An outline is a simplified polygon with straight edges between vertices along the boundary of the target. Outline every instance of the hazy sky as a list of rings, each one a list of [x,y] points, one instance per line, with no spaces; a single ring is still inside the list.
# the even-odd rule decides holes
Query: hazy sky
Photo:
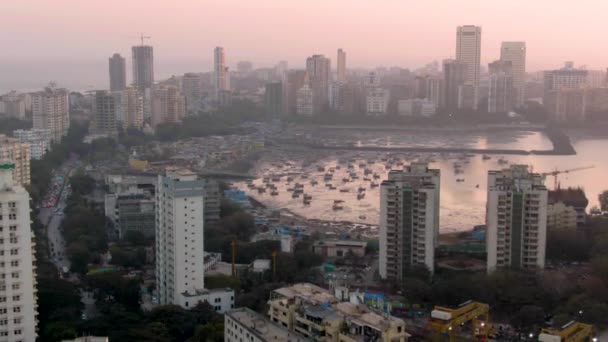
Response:
[[[327,54],[335,64],[336,49],[341,47],[347,51],[348,67],[399,66],[414,68],[435,60],[454,56],[456,26],[466,24],[482,25],[482,63],[486,64],[499,56],[500,41],[524,40],[528,47],[528,71],[559,67],[566,59],[596,69],[604,69],[608,64],[608,49],[604,41],[608,26],[608,0],[329,0],[24,0],[12,1],[4,0],[0,8],[0,89],[35,86],[51,79],[79,87],[94,87],[107,86],[107,58],[116,51],[127,57],[130,69],[130,46],[137,43],[140,31],[153,38],[148,42],[154,46],[156,75],[160,78],[189,71],[210,71],[213,46],[225,46],[229,66],[234,67],[239,60],[252,60],[256,66],[271,66],[281,59],[288,60],[290,68],[303,67],[306,56],[316,53]]]

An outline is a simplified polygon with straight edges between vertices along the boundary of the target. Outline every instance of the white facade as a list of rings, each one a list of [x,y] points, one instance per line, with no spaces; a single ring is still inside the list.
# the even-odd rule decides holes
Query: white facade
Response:
[[[472,85],[474,89],[474,110],[477,106],[478,91],[480,76],[481,37],[481,26],[466,25],[457,27],[456,59],[466,64],[467,66],[467,70],[465,82]]]
[[[51,131],[47,129],[31,129],[27,130],[17,130],[13,131],[13,136],[17,139],[22,143],[29,144],[30,148],[30,158],[38,160],[42,158],[46,152],[50,150],[51,146]]]
[[[390,93],[387,89],[376,88],[376,89],[369,91],[366,97],[366,111],[368,115],[386,115],[389,103]]]
[[[12,342],[27,342],[36,340],[37,308],[36,282],[34,268],[35,257],[33,247],[33,233],[30,225],[31,221],[30,216],[29,195],[23,187],[13,182],[12,173],[15,166],[11,163],[0,164],[0,252],[0,264],[3,265],[2,282],[0,289],[0,313],[2,317],[0,321],[0,340]]]
[[[436,106],[434,102],[427,99],[409,99],[405,100],[398,100],[398,114],[404,116],[415,116],[430,117],[435,115],[436,110]]]
[[[228,69],[226,66],[225,57],[225,52],[223,47],[216,47],[214,50],[214,59],[213,82],[216,100],[220,99],[219,98],[219,94],[223,91],[229,90]]]
[[[525,97],[526,53],[526,46],[525,42],[502,42],[500,60],[505,61],[510,61],[512,64],[512,71],[515,102],[514,104],[518,107],[523,105],[526,99]]]
[[[545,262],[547,212],[548,194],[544,182],[544,178],[540,174],[530,173],[526,165],[513,165],[508,169],[497,171],[488,171],[488,183],[486,220],[487,228],[486,238],[487,254],[487,268],[489,272],[502,267],[533,269],[544,267]]]
[[[312,90],[308,84],[306,84],[296,92],[296,111],[297,115],[308,116],[312,116],[314,112],[313,99],[313,94]]]
[[[26,185],[30,184],[30,147],[27,143],[22,143],[16,138],[7,137],[6,135],[0,134],[0,161],[9,161],[15,164],[15,168],[12,170],[14,182],[21,185]]]
[[[66,136],[69,128],[69,112],[68,91],[65,89],[61,89],[52,87],[48,87],[43,91],[32,94],[32,106],[33,128],[38,129],[50,129],[53,142],[60,142],[62,137]]]
[[[429,169],[427,163],[413,163],[402,170],[389,171],[388,179],[382,183],[380,197],[381,203],[380,207],[379,262],[379,275],[384,279],[403,280],[403,270],[413,266],[424,266],[433,273],[434,267],[434,260],[435,246],[439,230],[439,207],[440,171],[436,169]]]
[[[234,303],[235,293],[233,289],[228,288],[224,289],[200,289],[193,292],[189,292],[179,297],[177,302],[173,303],[187,309],[194,307],[200,302],[207,302],[213,307],[215,311],[222,314],[234,308]]]

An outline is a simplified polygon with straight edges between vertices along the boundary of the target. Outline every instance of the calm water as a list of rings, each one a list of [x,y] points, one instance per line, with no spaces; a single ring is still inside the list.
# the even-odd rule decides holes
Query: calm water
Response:
[[[238,185],[251,195],[269,206],[288,209],[296,213],[310,218],[371,223],[377,225],[379,210],[379,187],[370,187],[372,182],[380,184],[387,174],[383,157],[407,163],[416,160],[425,160],[430,162],[431,167],[441,169],[441,199],[440,222],[441,230],[445,232],[470,229],[475,225],[484,223],[485,217],[487,174],[488,170],[500,169],[514,163],[531,165],[535,172],[544,172],[588,166],[596,166],[592,169],[560,175],[558,179],[562,187],[584,187],[591,206],[597,205],[599,193],[608,188],[608,137],[590,137],[571,133],[577,156],[508,156],[492,155],[490,160],[484,160],[481,155],[466,157],[461,154],[406,154],[402,153],[354,152],[317,151],[307,152],[277,151],[263,158],[254,169],[259,176],[275,174],[283,175],[280,181],[274,182],[279,195],[272,196],[269,188],[264,194],[249,188],[243,183]],[[384,132],[367,133],[348,138],[366,145],[376,144],[386,146],[386,141],[395,146],[435,146],[439,145],[457,147],[532,149],[546,149],[551,147],[549,140],[540,133],[524,132],[504,132],[478,133],[460,136],[435,133],[416,133],[388,134]],[[288,189],[293,188],[296,182],[304,185],[304,193],[313,196],[310,205],[304,205],[302,197],[294,198]],[[327,169],[341,167],[334,171],[334,176],[330,182],[337,190],[328,190],[323,179],[325,173],[317,170],[319,165]],[[342,210],[332,210],[335,199],[344,201]],[[348,178],[351,170],[360,178],[344,183],[342,178]],[[365,197],[357,200],[357,194],[360,187],[365,188]],[[463,173],[455,174],[454,163],[460,164]],[[553,177],[547,177],[547,186],[553,189]],[[260,178],[254,181],[255,186],[262,186],[264,181]],[[352,170],[347,168],[349,159],[355,160]],[[372,175],[364,175],[365,168],[371,169]],[[288,183],[286,174],[291,174],[294,179]],[[392,170],[403,167],[394,162]],[[311,185],[312,178],[319,182],[316,186]],[[378,174],[380,179],[373,179],[372,173]],[[429,144],[423,144],[425,140],[434,140]],[[372,181],[366,181],[363,177],[371,177]],[[500,157],[505,161],[499,162]]]

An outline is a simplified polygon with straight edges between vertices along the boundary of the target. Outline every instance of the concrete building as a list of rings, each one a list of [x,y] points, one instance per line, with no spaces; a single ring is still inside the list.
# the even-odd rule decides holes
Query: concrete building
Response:
[[[545,260],[548,194],[544,182],[544,177],[536,173],[531,173],[526,165],[513,165],[508,169],[497,171],[488,171],[488,183],[486,219],[487,231],[486,235],[487,257],[487,266],[488,272],[505,267],[531,269],[544,268]]]
[[[152,96],[152,127],[162,123],[179,123],[185,117],[185,99],[176,86],[171,86],[157,85],[153,91]]]
[[[279,118],[283,116],[283,87],[282,82],[273,82],[265,84],[265,106],[266,114],[268,118]]]
[[[475,104],[473,108],[477,110],[478,92],[480,77],[481,36],[481,27],[472,25],[466,25],[457,27],[456,48],[456,59],[461,62],[467,65],[465,83],[471,84],[473,86],[475,93]]]
[[[368,91],[366,98],[366,111],[367,115],[376,116],[382,116],[387,114],[390,98],[390,94],[389,90],[380,88],[376,88]]]
[[[28,130],[17,130],[13,131],[13,136],[17,139],[22,143],[30,146],[30,159],[40,160],[51,148],[51,131],[47,129],[30,129]]]
[[[156,202],[157,206],[156,215],[156,281],[159,300],[160,305],[172,304],[179,305],[185,308],[191,308],[201,301],[205,301],[214,306],[215,310],[222,313],[234,307],[234,290],[228,289],[208,290],[204,288],[204,245],[203,241],[205,181],[198,180],[196,175],[187,170],[169,169],[164,176],[159,174],[156,190]]]
[[[252,72],[253,70],[253,63],[250,61],[239,61],[237,64],[237,72],[242,75],[245,75]]]
[[[56,143],[60,142],[63,137],[67,135],[70,123],[69,114],[68,91],[62,88],[57,88],[51,85],[40,92],[32,93],[32,107],[33,129],[46,129],[51,130],[52,142]]]
[[[265,317],[248,308],[239,308],[228,311],[224,316],[224,340],[227,342],[240,342],[244,341],[259,342],[275,342],[279,341],[294,342],[305,342],[310,340],[302,336],[293,333],[284,327],[270,321]]]
[[[185,98],[187,111],[195,113],[201,106],[200,102],[202,99],[202,78],[201,74],[195,73],[185,73],[181,80],[181,91]]]
[[[436,76],[429,76],[426,80],[426,98],[434,104],[436,108],[441,108],[442,104],[444,100],[445,84],[444,86],[445,81],[444,79]]]
[[[346,240],[321,240],[315,242],[313,246],[313,252],[321,255],[325,257],[340,257],[338,258],[349,256],[349,255],[361,257],[365,256],[365,250],[368,243],[364,241]]]
[[[214,96],[215,100],[219,102],[223,91],[230,91],[229,82],[228,68],[226,65],[225,56],[225,52],[223,47],[216,47],[214,50],[214,61],[213,78]]]
[[[153,47],[145,45],[132,46],[132,61],[133,83],[142,94],[147,89],[151,89],[154,82],[154,64]]]
[[[16,118],[23,120],[25,119],[26,111],[26,104],[24,98],[19,94],[15,91],[12,91],[0,97],[0,103],[2,104],[2,108],[0,111],[0,113],[4,113],[6,117]]]
[[[314,113],[314,104],[313,102],[314,94],[312,90],[308,84],[304,84],[296,93],[296,114],[299,116],[312,116]]]
[[[511,61],[498,60],[489,64],[490,80],[489,78],[488,110],[489,113],[506,113],[511,111],[516,102],[514,99],[515,93],[513,73],[513,67]]]
[[[436,107],[434,102],[427,99],[417,99],[399,100],[398,103],[398,114],[402,116],[428,117],[434,116],[436,112]]]
[[[380,246],[379,259],[379,273],[382,278],[401,281],[404,275],[404,271],[413,266],[423,266],[433,273],[435,248],[439,231],[440,178],[440,169],[429,169],[427,163],[413,163],[402,170],[394,170],[389,172],[388,179],[382,182],[380,197],[380,225],[379,242]]]
[[[124,57],[117,53],[116,52],[113,56],[109,58],[109,69],[110,91],[113,92],[119,92],[125,90],[127,85],[126,76],[126,62]]]
[[[143,97],[136,87],[128,86],[122,93],[122,102],[123,124],[125,128],[131,128],[142,129],[144,124],[144,101]]]
[[[310,86],[313,96],[313,111],[315,115],[323,112],[329,107],[329,89],[331,77],[331,61],[323,55],[314,55],[306,59],[306,69],[308,74]]]
[[[92,123],[92,130],[93,134],[111,137],[116,137],[118,134],[116,113],[117,105],[115,102],[115,98],[110,92],[103,90],[99,90],[95,92],[92,104],[93,118]]]
[[[586,222],[587,215],[586,213],[586,209],[589,203],[584,191],[580,188],[567,188],[565,189],[559,188],[555,190],[549,191],[548,196],[548,203],[553,204],[562,203],[571,208],[576,212],[576,223],[579,227],[583,226]]]
[[[337,81],[342,83],[346,82],[346,52],[342,49],[338,49],[337,54]]]
[[[213,179],[204,179],[204,188],[205,192],[204,201],[204,221],[205,225],[210,225],[217,224],[220,219],[220,212],[221,202],[220,189],[218,181]]]
[[[568,89],[578,89],[584,87],[587,83],[588,71],[586,70],[574,68],[574,64],[571,62],[566,62],[564,67],[560,69],[545,71],[543,74],[543,84],[544,88],[543,103],[547,103],[547,97],[551,95],[552,92]]]
[[[13,181],[17,184],[24,186],[30,184],[30,148],[29,144],[23,143],[18,139],[9,137],[3,134],[0,134],[0,161],[9,161],[15,166],[11,170],[13,174]]]
[[[576,210],[572,207],[567,205],[562,202],[558,202],[554,203],[549,203],[547,207],[547,231],[556,230],[572,230],[577,228],[577,214]]]
[[[459,91],[461,87],[466,81],[468,65],[460,61],[449,59],[443,60],[444,82],[444,93],[445,95],[442,107],[449,110],[454,110],[459,108]]]
[[[548,91],[543,98],[543,104],[547,111],[549,119],[556,122],[584,122],[587,118],[587,90],[583,88],[577,88],[575,89],[567,88]]]
[[[306,70],[294,70],[287,73],[287,109],[289,114],[293,115],[297,114],[297,93],[304,85],[308,83],[308,74]]]
[[[502,61],[506,61],[511,62],[514,93],[514,107],[521,107],[525,103],[526,97],[525,93],[526,79],[526,42],[521,42],[511,41],[509,42],[502,42],[501,46],[500,59]]]
[[[0,165],[0,222],[2,241],[4,245],[3,252],[0,257],[1,263],[4,267],[2,285],[0,289],[0,310],[4,316],[0,323],[0,335],[3,341],[18,342],[35,341],[37,337],[37,294],[35,272],[34,236],[31,228],[30,207],[30,198],[28,192],[18,183],[13,181],[13,173],[15,169],[15,163],[2,161]]]

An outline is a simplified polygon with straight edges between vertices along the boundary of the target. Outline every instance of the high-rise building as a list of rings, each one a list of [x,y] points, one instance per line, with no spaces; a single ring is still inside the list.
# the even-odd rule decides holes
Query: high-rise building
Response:
[[[0,111],[4,113],[6,117],[9,117],[21,119],[25,119],[26,109],[24,98],[15,91],[12,91],[0,97],[0,103],[4,109]]]
[[[33,237],[33,231],[30,225],[31,221],[30,214],[30,196],[23,186],[13,180],[13,172],[15,168],[14,163],[1,161],[0,166],[0,224],[3,228],[0,234],[5,242],[4,252],[0,256],[0,261],[5,266],[3,271],[4,277],[0,293],[2,300],[3,319],[0,331],[3,340],[11,342],[28,341],[35,341],[37,337],[36,327],[37,323],[37,306],[36,283],[34,267],[35,262]]]
[[[18,184],[25,186],[30,184],[30,146],[26,143],[22,143],[19,139],[8,137],[4,134],[0,134],[0,161],[9,161],[15,166],[12,168],[13,176],[13,181]]]
[[[186,101],[186,107],[188,111],[196,111],[196,109],[200,107],[199,103],[202,98],[202,78],[200,74],[196,73],[185,73],[182,78],[181,89]]]
[[[526,67],[526,46],[525,42],[502,42],[501,49],[500,60],[505,61],[510,61],[512,65],[513,85],[515,90],[514,97],[514,106],[520,107],[525,103]]]
[[[111,57],[109,59],[109,71],[110,87],[110,91],[114,92],[117,91],[121,91],[125,89],[127,84],[126,81],[126,62],[124,57],[117,53],[116,53]]]
[[[292,70],[287,75],[287,107],[288,113],[292,115],[297,113],[297,93],[304,85],[308,83],[308,74],[306,70]]]
[[[529,171],[527,165],[512,165],[509,169],[488,172],[488,185],[486,219],[487,231],[486,235],[487,261],[487,268],[489,272],[499,268],[519,268],[530,269],[543,268],[545,264],[546,232],[548,195],[543,176]]]
[[[153,46],[141,45],[132,47],[132,60],[133,80],[133,84],[138,88],[140,92],[144,92],[146,89],[150,89],[154,83],[154,69]]]
[[[515,105],[514,96],[514,88],[513,69],[511,61],[498,60],[489,64],[489,69],[490,77],[489,81],[488,108],[488,113],[505,113],[511,111]]]
[[[93,132],[96,134],[111,136],[117,136],[117,130],[116,107],[115,98],[110,92],[103,90],[99,90],[95,92],[92,103],[93,118],[92,123]]]
[[[554,90],[569,89],[575,89],[583,87],[587,84],[588,71],[583,69],[575,69],[572,62],[566,62],[563,68],[556,70],[544,71],[544,87],[545,95]]]
[[[379,273],[382,278],[401,281],[408,269],[414,266],[423,266],[433,272],[434,264],[435,246],[439,230],[440,180],[440,169],[429,169],[427,163],[413,163],[402,170],[394,170],[389,172],[388,179],[381,184],[380,231]]]
[[[35,129],[23,130],[21,129],[13,131],[13,136],[21,142],[30,146],[30,158],[32,159],[39,160],[43,157],[45,153],[51,149],[51,134],[50,130],[46,129]]]
[[[66,136],[70,125],[69,116],[68,90],[61,88],[55,88],[53,84],[41,91],[32,94],[32,106],[33,128],[38,129],[50,129],[52,136],[52,141],[56,143],[60,142],[62,137]]]
[[[270,118],[279,118],[282,116],[283,102],[283,89],[282,82],[272,82],[265,85],[265,101],[266,115]]]
[[[444,87],[445,80],[440,78],[436,76],[431,76],[427,78],[426,83],[427,88],[426,91],[426,98],[434,104],[436,108],[440,108],[442,105],[444,97],[445,85]]]
[[[472,25],[466,25],[457,27],[456,58],[457,60],[467,65],[467,70],[465,82],[473,85],[475,92],[475,102],[474,109],[477,108],[478,91],[480,76],[481,37],[481,27]]]
[[[459,94],[461,86],[465,84],[468,65],[457,60],[447,59],[443,61],[444,81],[444,93],[445,95],[442,107],[451,110],[459,109]]]
[[[152,99],[152,125],[155,126],[162,123],[174,123],[181,122],[185,115],[185,97],[179,92],[177,87],[173,86],[167,86],[159,85],[153,90]]]
[[[389,102],[390,98],[390,94],[389,90],[380,88],[374,88],[376,89],[371,89],[367,92],[366,101],[366,111],[367,115],[378,116],[386,115],[388,110]]]
[[[223,312],[234,307],[234,290],[205,290],[204,285],[204,211],[205,181],[197,179],[196,174],[185,170],[167,170],[166,175],[159,175],[156,190],[156,280],[160,305],[176,304],[184,308],[192,308],[200,301],[206,301],[213,305],[216,311]]]
[[[314,55],[306,59],[306,66],[310,84],[313,94],[313,110],[314,114],[320,114],[329,107],[329,90],[331,74],[331,64],[330,59],[322,55]]]
[[[308,84],[304,84],[296,93],[296,114],[302,116],[312,116],[314,113],[314,104],[313,102],[314,94],[312,90]]]
[[[229,91],[229,82],[228,69],[226,66],[225,56],[225,52],[223,47],[216,47],[214,50],[214,60],[213,81],[215,96],[215,100],[219,101],[222,91]]]
[[[123,91],[122,96],[122,101],[123,123],[125,128],[130,128],[142,129],[144,122],[144,110],[143,97],[137,89],[133,86],[129,86]]]
[[[340,82],[346,82],[346,52],[342,49],[338,49],[337,56],[337,81]]]

